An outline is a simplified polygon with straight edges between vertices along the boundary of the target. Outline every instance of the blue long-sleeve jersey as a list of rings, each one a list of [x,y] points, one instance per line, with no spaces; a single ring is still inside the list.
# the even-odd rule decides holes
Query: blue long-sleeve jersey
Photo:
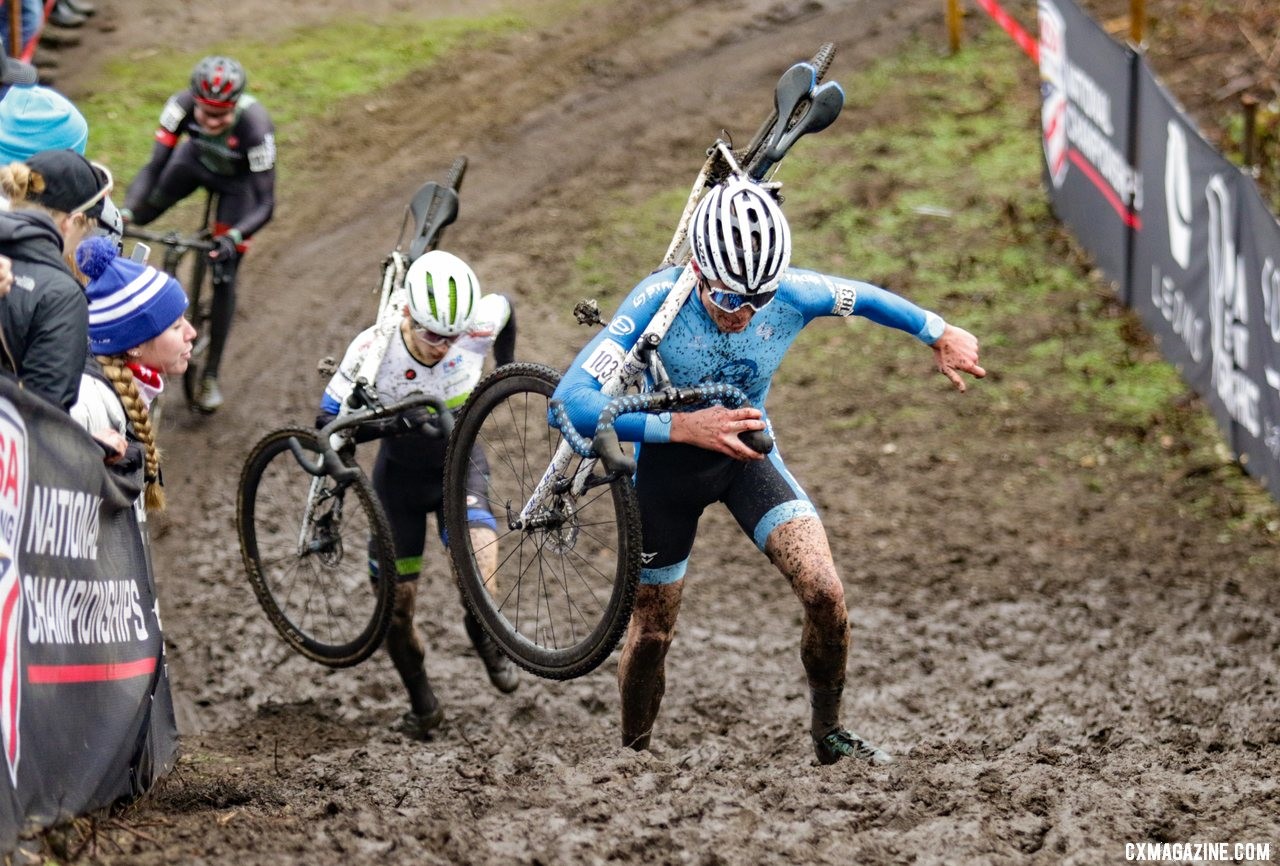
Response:
[[[657,351],[675,387],[686,387],[709,382],[733,384],[744,391],[752,404],[763,411],[772,379],[787,351],[803,327],[820,316],[862,316],[880,324],[906,331],[930,346],[942,335],[946,323],[938,316],[876,285],[794,268],[783,273],[775,299],[753,316],[746,330],[737,334],[721,333],[694,291],[679,312]],[[680,277],[681,268],[671,268],[651,274],[631,291],[605,329],[578,354],[552,396],[564,403],[574,427],[584,436],[593,437],[599,414],[611,398],[601,393],[602,383],[615,371]],[[671,415],[635,413],[618,417],[615,426],[620,439],[627,441],[669,442]]]

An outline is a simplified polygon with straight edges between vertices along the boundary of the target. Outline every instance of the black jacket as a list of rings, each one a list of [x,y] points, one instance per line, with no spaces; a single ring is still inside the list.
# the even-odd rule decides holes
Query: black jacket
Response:
[[[75,403],[88,349],[88,305],[84,291],[62,258],[63,240],[50,217],[39,211],[0,212],[0,253],[10,258],[15,281],[9,294],[0,301],[0,327],[17,370],[12,369],[9,358],[0,349],[0,368],[23,383],[27,390],[67,410]]]

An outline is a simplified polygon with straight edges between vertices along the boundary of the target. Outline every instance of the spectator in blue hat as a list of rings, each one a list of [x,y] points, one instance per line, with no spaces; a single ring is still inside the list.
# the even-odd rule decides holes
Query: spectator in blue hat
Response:
[[[129,471],[135,459],[143,470],[147,510],[160,510],[165,507],[151,406],[163,389],[165,375],[181,375],[187,369],[196,332],[183,314],[189,302],[180,284],[168,274],[119,255],[117,247],[108,237],[93,237],[80,244],[76,252],[78,266],[88,277],[89,345],[97,363],[86,365],[72,416],[96,438],[116,449],[107,459],[122,471]]]
[[[35,154],[47,150],[71,149],[83,155],[88,142],[88,125],[82,114],[71,101],[53,89],[39,85],[36,70],[31,65],[6,56],[0,69],[0,165],[26,160]]]

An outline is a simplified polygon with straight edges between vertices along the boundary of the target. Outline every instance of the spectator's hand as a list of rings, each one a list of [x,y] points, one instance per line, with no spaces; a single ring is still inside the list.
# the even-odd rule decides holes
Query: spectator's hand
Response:
[[[6,296],[12,288],[13,282],[13,278],[11,260],[0,254],[0,298]]]
[[[210,258],[223,263],[230,263],[235,261],[239,254],[234,239],[228,235],[222,235],[214,238],[215,247],[210,253]]]
[[[764,456],[750,447],[739,438],[739,434],[748,431],[765,429],[761,411],[753,406],[731,409],[720,407],[712,407],[691,412],[677,412],[672,414],[671,441],[684,443],[721,453],[739,460],[762,460]]]
[[[111,427],[93,432],[93,436],[102,447],[105,453],[104,462],[109,465],[119,462],[125,456],[128,446],[127,439],[116,430]]]
[[[117,208],[122,222],[126,224],[134,222],[134,216],[132,210],[126,207]]]
[[[965,372],[977,378],[984,378],[987,372],[979,364],[979,345],[976,337],[963,329],[951,325],[947,325],[942,336],[932,345],[937,369],[950,380],[957,389],[963,393],[966,389],[966,384],[958,372]]]

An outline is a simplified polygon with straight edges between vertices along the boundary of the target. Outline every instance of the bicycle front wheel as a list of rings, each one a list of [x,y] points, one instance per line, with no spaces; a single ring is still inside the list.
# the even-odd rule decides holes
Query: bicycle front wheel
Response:
[[[319,445],[314,431],[302,428],[284,428],[269,433],[251,450],[242,472],[238,501],[237,524],[243,560],[252,587],[267,616],[285,642],[305,657],[330,667],[349,667],[369,657],[382,642],[390,622],[395,590],[395,559],[390,526],[364,473],[347,482],[310,474],[300,465],[290,443],[296,443],[307,460],[318,460]]]
[[[576,678],[598,667],[615,648],[629,620],[640,571],[641,533],[635,493],[629,478],[605,479],[598,461],[575,457],[557,479],[556,487],[522,525],[519,516],[559,446],[561,434],[548,424],[549,400],[560,377],[553,369],[523,362],[498,368],[476,387],[453,427],[446,464],[445,516],[450,542],[450,555],[463,597],[487,632],[518,665],[539,676],[554,679]],[[578,494],[570,485],[580,468],[589,475],[590,484]],[[480,525],[486,504],[496,519],[496,532]]]
[[[183,375],[183,391],[188,407],[196,408],[195,399],[207,365],[211,334],[212,308],[214,289],[211,283],[211,268],[204,252],[196,250],[190,254],[192,261],[189,289],[190,293],[189,305],[186,315],[196,331],[196,336],[187,368]]]

